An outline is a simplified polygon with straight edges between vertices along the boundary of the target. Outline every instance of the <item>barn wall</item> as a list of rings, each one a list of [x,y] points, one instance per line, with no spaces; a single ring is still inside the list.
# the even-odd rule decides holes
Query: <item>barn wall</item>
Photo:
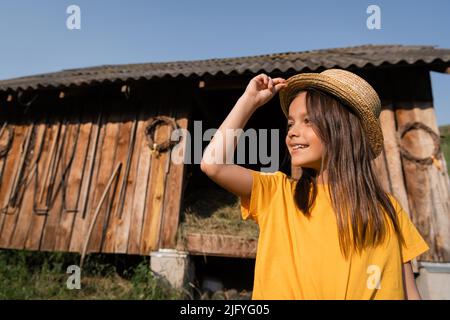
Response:
[[[395,195],[431,248],[416,260],[438,262],[450,262],[450,186],[444,156],[440,149],[439,129],[437,125],[433,102],[430,74],[426,68],[411,67],[381,70],[369,75],[369,79],[380,94],[382,102],[382,110],[380,118],[384,137],[384,151],[376,161],[378,173],[382,180],[386,189]],[[412,123],[418,126],[407,129]]]
[[[120,95],[120,87],[97,88],[92,95],[76,95],[62,99],[38,99],[30,106],[26,108],[18,104],[1,113],[0,123],[6,124],[0,137],[0,149],[12,140],[7,152],[0,160],[0,248],[8,248],[53,251],[81,252],[86,244],[87,252],[121,253],[146,255],[160,247],[173,247],[175,242],[184,166],[173,164],[169,161],[169,151],[158,154],[151,152],[145,133],[150,118],[163,114],[174,119],[181,128],[187,128],[190,103],[184,91],[173,85],[169,92],[167,86],[142,84],[134,87],[125,95]],[[158,142],[166,140],[172,130],[168,125],[157,126],[154,139]]]

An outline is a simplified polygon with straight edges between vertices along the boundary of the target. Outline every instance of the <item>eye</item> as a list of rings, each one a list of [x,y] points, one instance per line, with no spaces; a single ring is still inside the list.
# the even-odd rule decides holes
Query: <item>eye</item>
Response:
[[[305,118],[304,121],[305,123],[309,124],[310,122],[308,118]]]
[[[290,129],[291,128],[293,124],[292,123],[288,123],[287,125],[287,129]]]

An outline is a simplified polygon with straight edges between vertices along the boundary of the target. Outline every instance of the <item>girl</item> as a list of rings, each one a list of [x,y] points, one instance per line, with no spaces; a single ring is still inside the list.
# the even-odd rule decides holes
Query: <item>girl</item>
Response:
[[[201,170],[219,185],[240,197],[242,218],[251,218],[258,223],[260,231],[257,251],[252,299],[420,299],[410,262],[413,258],[430,249],[395,198],[383,190],[374,172],[372,162],[382,151],[383,139],[379,119],[381,105],[376,91],[359,76],[344,70],[331,69],[320,73],[299,74],[286,80],[261,74],[252,79],[232,110],[222,124],[205,151],[201,165]],[[267,173],[252,170],[227,162],[236,147],[235,139],[227,139],[226,131],[242,129],[255,111],[279,92],[282,110],[288,119],[286,142],[292,166],[301,169],[301,178],[294,179],[279,171]]]

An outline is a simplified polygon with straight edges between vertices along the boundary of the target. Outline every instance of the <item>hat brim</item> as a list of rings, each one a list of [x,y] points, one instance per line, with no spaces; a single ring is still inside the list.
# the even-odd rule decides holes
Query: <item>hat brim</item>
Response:
[[[383,136],[381,127],[378,116],[381,108],[381,104],[377,95],[370,101],[359,93],[352,89],[351,85],[321,73],[304,73],[293,76],[287,80],[287,86],[281,89],[279,93],[280,102],[283,112],[287,118],[289,115],[289,107],[293,99],[295,98],[299,91],[311,88],[322,90],[338,98],[341,102],[355,111],[359,117],[372,149],[376,158],[381,153],[383,146]],[[377,115],[374,114],[374,104],[375,106],[375,111]]]

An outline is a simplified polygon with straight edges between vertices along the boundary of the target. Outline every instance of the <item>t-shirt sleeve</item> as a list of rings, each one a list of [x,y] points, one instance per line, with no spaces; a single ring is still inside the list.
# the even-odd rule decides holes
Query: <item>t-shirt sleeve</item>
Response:
[[[403,236],[406,243],[401,245],[402,262],[406,263],[411,260],[429,250],[429,247],[411,220],[408,215],[401,206],[399,202],[394,198],[396,197],[391,196],[392,202],[396,210],[399,221],[399,225]]]
[[[276,192],[280,190],[280,186],[282,178],[282,174],[280,171],[272,172],[262,172],[249,169],[253,178],[252,189],[250,197],[241,197],[240,209],[243,220],[251,219],[258,223],[261,215],[268,210]]]

